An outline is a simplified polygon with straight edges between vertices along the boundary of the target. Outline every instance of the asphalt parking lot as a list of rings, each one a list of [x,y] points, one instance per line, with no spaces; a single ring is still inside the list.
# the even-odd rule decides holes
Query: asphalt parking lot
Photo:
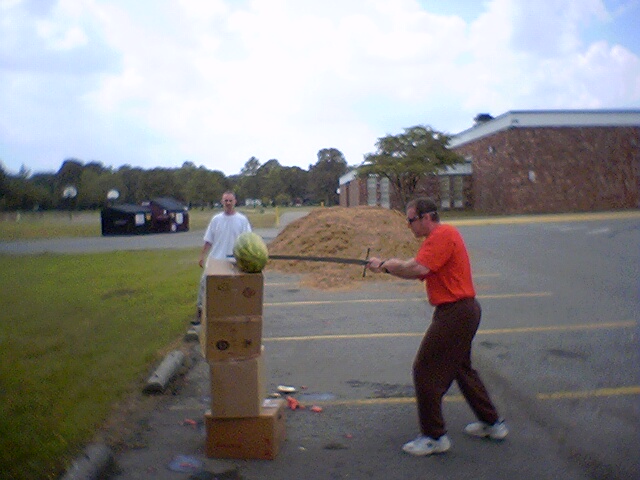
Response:
[[[448,454],[432,458],[409,458],[399,447],[417,434],[410,370],[411,359],[420,339],[419,333],[425,324],[424,312],[428,307],[419,299],[420,291],[405,284],[390,289],[388,285],[349,292],[327,294],[300,289],[295,275],[267,274],[265,285],[264,343],[269,391],[275,392],[279,384],[295,386],[299,391],[295,396],[304,406],[321,405],[322,413],[309,410],[286,410],[287,439],[276,459],[271,461],[239,461],[207,459],[204,454],[205,433],[202,419],[210,397],[208,367],[195,344],[190,359],[192,366],[175,394],[165,398],[144,422],[144,430],[135,433],[132,443],[136,447],[117,453],[116,460],[120,473],[115,478],[124,480],[150,478],[165,479],[188,478],[187,474],[174,472],[168,466],[173,459],[180,455],[203,462],[193,470],[233,474],[244,479],[299,478],[317,479],[336,478],[422,478],[427,471],[430,478],[531,478],[585,478],[580,470],[557,451],[557,445],[545,431],[509,401],[508,393],[489,370],[485,377],[512,428],[508,441],[498,444],[464,437],[461,431],[466,422],[474,419],[455,389],[447,398],[445,410],[454,447]],[[403,313],[397,313],[401,304]]]
[[[250,480],[281,478],[330,479],[350,478],[575,479],[623,479],[639,477],[640,432],[638,321],[638,280],[640,276],[640,213],[624,215],[585,217],[560,216],[551,220],[460,225],[470,251],[478,295],[483,308],[483,320],[474,344],[474,362],[511,431],[506,441],[497,443],[464,437],[461,429],[474,418],[454,386],[445,399],[445,414],[453,447],[447,454],[419,459],[402,453],[400,446],[418,434],[410,365],[431,313],[419,284],[405,281],[369,283],[338,291],[311,290],[300,285],[299,276],[265,271],[263,339],[269,392],[283,384],[297,387],[296,397],[303,405],[323,407],[319,414],[308,409],[286,411],[287,439],[275,461],[206,459],[203,415],[210,399],[208,368],[195,342],[185,343],[188,368],[133,426],[121,448],[114,451],[115,479],[240,478]],[[183,248],[200,245],[202,232],[146,238],[92,239],[0,244],[3,253],[79,252],[123,248]],[[277,229],[260,232],[266,240],[276,237]],[[172,469],[177,458],[186,471]]]
[[[204,453],[205,436],[202,418],[210,397],[208,368],[195,344],[190,356],[191,368],[173,393],[162,398],[137,432],[131,448],[117,452],[118,479],[171,479],[226,472],[227,478],[260,479],[285,478],[469,478],[478,479],[549,478],[637,478],[639,442],[638,372],[637,261],[640,222],[636,218],[594,223],[569,221],[560,223],[461,227],[471,252],[479,298],[483,306],[483,321],[474,345],[474,361],[512,432],[505,442],[497,443],[464,437],[462,427],[474,418],[454,386],[445,399],[445,414],[453,447],[447,454],[424,458],[409,457],[399,447],[418,433],[410,370],[412,359],[431,312],[419,284],[404,281],[365,284],[357,288],[329,292],[301,288],[298,276],[266,271],[263,338],[269,391],[283,384],[297,387],[296,397],[304,406],[321,405],[319,414],[308,409],[286,411],[287,439],[275,461],[207,459]],[[198,462],[192,473],[178,473],[167,467],[179,454]]]

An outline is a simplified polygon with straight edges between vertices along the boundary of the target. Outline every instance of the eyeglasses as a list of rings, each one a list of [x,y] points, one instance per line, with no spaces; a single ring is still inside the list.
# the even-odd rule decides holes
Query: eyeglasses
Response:
[[[423,216],[435,213],[435,211],[431,211],[423,213],[411,218],[407,217],[407,221],[409,225],[412,225],[415,221],[419,220],[424,217]]]

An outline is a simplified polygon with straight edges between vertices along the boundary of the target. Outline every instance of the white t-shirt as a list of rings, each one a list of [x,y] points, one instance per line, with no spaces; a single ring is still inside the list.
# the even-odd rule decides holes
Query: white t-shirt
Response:
[[[238,236],[242,233],[252,231],[251,226],[246,216],[236,211],[233,215],[228,215],[222,212],[213,217],[203,237],[204,241],[213,244],[209,254],[209,258],[220,259],[226,259],[233,254],[233,246]]]

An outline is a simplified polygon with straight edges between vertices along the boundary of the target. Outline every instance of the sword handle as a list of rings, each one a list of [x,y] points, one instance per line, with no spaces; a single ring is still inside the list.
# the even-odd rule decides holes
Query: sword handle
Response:
[[[366,274],[367,266],[365,263],[363,270],[363,273],[362,278],[365,278]],[[368,249],[367,247],[367,252],[366,254],[365,261],[368,260],[370,251],[370,246]]]

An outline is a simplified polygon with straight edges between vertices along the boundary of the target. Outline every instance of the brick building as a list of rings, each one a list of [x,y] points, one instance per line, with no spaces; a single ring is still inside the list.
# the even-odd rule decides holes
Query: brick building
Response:
[[[454,167],[449,167],[436,175],[429,175],[421,181],[416,190],[416,196],[422,195],[431,197],[439,203],[443,209],[472,209],[472,178],[471,161]],[[370,175],[367,179],[358,179],[356,169],[340,177],[340,205],[345,207],[362,205],[379,206],[387,208],[402,209],[401,201],[391,186],[388,179]]]
[[[488,213],[529,213],[585,211],[637,208],[639,204],[640,162],[640,110],[579,111],[512,111],[477,124],[473,127],[456,135],[451,142],[450,147],[470,160],[473,168],[473,209]]]
[[[640,110],[564,110],[560,111],[511,111],[494,118],[487,115],[479,115],[475,125],[453,137],[449,146],[467,159],[466,163],[426,178],[416,194],[432,196],[444,209],[455,208],[469,208],[486,213],[543,213],[624,209],[640,207]],[[399,203],[385,180],[376,178],[358,179],[354,171],[340,179],[340,202],[342,206],[367,205],[380,205],[399,209]]]

